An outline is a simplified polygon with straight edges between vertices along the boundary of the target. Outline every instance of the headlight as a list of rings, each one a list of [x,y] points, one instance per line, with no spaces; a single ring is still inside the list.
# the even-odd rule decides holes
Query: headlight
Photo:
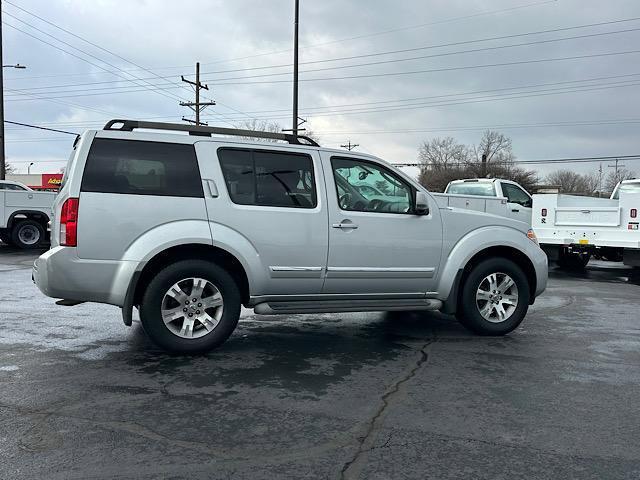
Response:
[[[527,237],[537,245],[539,245],[539,243],[536,235],[533,229],[529,229],[527,232]]]

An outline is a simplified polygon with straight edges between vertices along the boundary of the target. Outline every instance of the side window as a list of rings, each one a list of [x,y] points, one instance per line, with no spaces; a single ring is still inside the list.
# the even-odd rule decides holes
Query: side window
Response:
[[[4,187],[4,189],[8,190],[19,191],[26,191],[27,189],[19,185],[9,184],[5,184]],[[2,186],[0,186],[0,189],[2,189]]]
[[[129,140],[103,139],[94,139],[89,152],[83,176],[81,190],[89,192],[186,197],[203,197],[202,183],[193,145]]]
[[[525,207],[531,207],[531,199],[527,193],[517,186],[510,184],[502,183],[502,189],[504,194],[507,198],[509,202],[519,204]]]
[[[375,164],[362,160],[338,157],[333,157],[331,161],[337,192],[339,206],[342,210],[355,211],[389,213],[409,213],[412,208],[412,191],[411,187],[389,170]]]
[[[304,208],[314,208],[317,204],[317,198],[312,160],[310,156],[303,154],[261,150],[255,150],[228,148],[222,148],[218,150],[218,155],[229,194],[234,203],[244,205],[255,205],[277,207]]]

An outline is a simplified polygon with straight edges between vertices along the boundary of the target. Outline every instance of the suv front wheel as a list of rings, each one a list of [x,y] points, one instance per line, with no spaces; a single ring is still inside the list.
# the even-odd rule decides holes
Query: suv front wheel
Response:
[[[504,258],[492,258],[481,262],[472,268],[465,280],[462,289],[457,315],[458,320],[467,328],[480,335],[504,335],[515,329],[522,321],[527,313],[530,295],[530,287],[526,276],[521,268],[513,262]]]
[[[194,354],[208,351],[224,343],[237,326],[241,308],[241,298],[239,290],[233,278],[223,269],[211,262],[195,260],[184,260],[168,266],[159,272],[150,282],[143,296],[140,308],[140,318],[145,331],[154,342],[166,350],[176,353]]]

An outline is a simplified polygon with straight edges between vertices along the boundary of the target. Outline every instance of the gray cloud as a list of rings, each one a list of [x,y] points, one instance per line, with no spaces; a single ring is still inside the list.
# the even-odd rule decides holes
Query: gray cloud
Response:
[[[394,162],[415,160],[418,143],[433,136],[452,135],[465,144],[477,142],[482,130],[455,130],[464,127],[640,118],[636,112],[639,98],[638,85],[532,97],[344,115],[336,108],[319,112],[316,107],[416,98],[637,73],[640,53],[563,61],[405,75],[301,83],[301,111],[326,145],[336,146],[350,139],[366,150]],[[168,79],[151,78],[149,82],[164,88],[180,87],[180,74],[190,74],[197,59],[202,63],[203,77],[213,85],[223,78],[289,71],[289,68],[239,72],[209,73],[260,66],[287,64],[291,62],[292,0],[276,0],[268,2],[187,0],[182,2],[163,1],[69,0],[63,1],[11,0],[17,4]],[[301,0],[301,61],[312,61],[579,25],[640,16],[640,5],[637,1],[597,2],[565,0],[542,4],[533,0],[396,2],[376,0],[354,2]],[[105,86],[138,92],[54,99],[66,88],[35,90],[40,87],[119,80],[113,75],[5,26],[4,62],[28,64],[28,71],[5,70],[6,119],[30,123],[55,125],[75,131],[117,117],[163,117],[177,122],[185,112],[174,96],[189,97],[189,91],[177,88],[155,93],[121,80]],[[371,66],[302,74],[303,79],[410,71],[624,51],[640,49],[640,32],[628,32],[591,38]],[[639,153],[635,123],[606,125],[502,128],[513,140],[515,154],[522,159],[551,158]],[[290,124],[291,83],[214,85],[209,95],[221,104],[210,110],[209,123],[227,125],[252,116],[274,118],[287,128]],[[56,134],[7,127],[7,154],[17,167],[26,169],[27,162],[36,161],[35,171],[57,171],[67,157],[71,140]],[[640,27],[639,21],[565,32],[377,57],[375,61]],[[5,11],[128,72],[134,67],[57,30],[5,3]],[[340,133],[445,128],[452,131],[405,133]],[[300,70],[366,62],[372,58],[304,66]],[[5,21],[44,39],[44,35],[5,15]],[[24,101],[17,88],[49,98]],[[428,23],[433,24],[369,37],[371,33]],[[534,3],[540,5],[485,15],[478,14]],[[640,76],[595,82],[604,83],[640,80]],[[289,80],[288,76],[233,81]],[[148,72],[131,70],[138,78],[154,77]],[[95,89],[106,85],[86,85],[70,89]],[[286,111],[241,115],[236,112]],[[597,169],[595,164],[578,167],[585,171]],[[89,60],[109,70],[113,68],[94,59]],[[256,56],[273,50],[280,53]],[[366,36],[341,42],[334,40]]]

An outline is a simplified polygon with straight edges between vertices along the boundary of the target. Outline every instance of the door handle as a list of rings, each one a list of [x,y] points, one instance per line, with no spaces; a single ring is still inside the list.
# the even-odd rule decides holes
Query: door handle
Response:
[[[516,213],[520,211],[519,209],[511,209],[513,210],[511,211]]]
[[[218,189],[216,184],[213,180],[209,179],[205,180],[211,197],[216,198],[219,196]]]
[[[332,228],[343,229],[357,229],[358,227],[357,225],[348,220],[344,220],[343,222],[337,223],[332,224]]]

